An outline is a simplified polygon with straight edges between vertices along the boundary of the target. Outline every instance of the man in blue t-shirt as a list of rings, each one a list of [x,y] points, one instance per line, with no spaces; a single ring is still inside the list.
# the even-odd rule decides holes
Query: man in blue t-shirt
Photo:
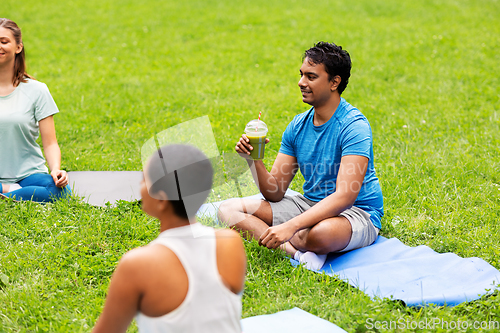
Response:
[[[375,241],[381,228],[381,218],[383,214],[383,201],[381,189],[374,168],[373,143],[371,129],[367,119],[360,112],[341,97],[350,77],[351,63],[349,53],[333,43],[320,42],[306,51],[300,71],[301,78],[298,83],[304,102],[313,106],[310,110],[294,117],[283,134],[280,151],[269,173],[262,161],[249,159],[250,152],[253,148],[244,134],[236,145],[236,151],[247,158],[249,165],[255,167],[255,181],[266,200],[232,199],[222,204],[219,210],[219,219],[258,240],[260,244],[269,248],[281,248],[311,269],[320,269],[326,260],[326,254],[330,252],[347,251],[370,245]],[[304,177],[303,195],[285,197],[285,193],[298,168]]]

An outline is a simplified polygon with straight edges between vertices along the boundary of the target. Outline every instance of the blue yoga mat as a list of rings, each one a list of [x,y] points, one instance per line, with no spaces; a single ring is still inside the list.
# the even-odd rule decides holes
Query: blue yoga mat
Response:
[[[294,309],[282,311],[272,314],[255,316],[242,319],[241,321],[243,333],[275,333],[279,332],[294,333],[342,333],[347,332],[334,324],[311,314],[299,308],[292,308]]]
[[[325,264],[319,271],[343,279],[372,297],[385,297],[402,301],[409,306],[418,306],[430,304],[453,306],[465,302],[475,300],[488,293],[488,289],[493,290],[500,282],[500,272],[492,266],[480,258],[462,258],[452,253],[439,254],[426,246],[409,247],[395,238],[389,239],[379,236],[375,243],[370,246],[345,253],[330,253]],[[292,263],[297,266],[298,262],[292,259]]]
[[[377,240],[370,246],[344,253],[331,253],[320,271],[346,281],[372,297],[389,298],[402,301],[409,306],[421,306],[427,304],[454,306],[463,302],[475,300],[493,291],[500,283],[500,272],[492,266],[480,258],[462,258],[452,253],[439,254],[426,246],[409,247],[395,238],[387,239],[379,235]],[[199,211],[199,215],[216,219],[217,208],[222,202],[218,202],[203,205]],[[263,196],[259,194],[247,198],[259,199]],[[298,192],[289,190],[287,195],[294,195]],[[297,265],[297,261],[291,259],[292,264]]]

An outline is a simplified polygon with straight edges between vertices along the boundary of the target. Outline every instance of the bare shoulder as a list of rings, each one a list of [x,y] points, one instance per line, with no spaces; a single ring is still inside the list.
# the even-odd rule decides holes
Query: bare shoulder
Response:
[[[136,279],[139,278],[137,272],[140,272],[143,267],[147,265],[147,262],[150,256],[148,250],[144,247],[140,247],[131,250],[125,253],[120,259],[114,273],[115,278],[122,275],[128,276],[131,281],[137,282]]]
[[[217,248],[218,258],[219,256],[219,251],[222,256],[232,256],[241,257],[242,254],[245,255],[245,253],[242,239],[240,235],[237,231],[230,229],[224,228],[226,229],[220,229],[216,231]],[[242,259],[246,260],[246,256]]]
[[[246,274],[246,255],[242,240],[239,233],[231,229],[221,229],[216,231],[216,249],[218,270],[224,283],[232,292],[237,293],[241,292],[243,290],[245,274]]]
[[[120,260],[120,263],[122,263],[126,265],[136,265],[148,259],[154,254],[151,248],[151,246],[145,246],[136,248],[130,250],[124,254]]]
[[[224,239],[229,239],[231,242],[231,240],[235,242],[241,242],[241,238],[239,233],[236,231],[232,229],[226,228],[222,228],[224,229],[218,229],[215,231],[216,235],[217,241],[218,242]]]
[[[117,270],[119,269],[128,275],[135,276],[139,278],[143,275],[147,276],[153,270],[159,267],[167,267],[171,264],[175,264],[179,262],[177,257],[173,251],[166,247],[161,245],[149,245],[141,247],[129,251],[122,256],[118,265]]]

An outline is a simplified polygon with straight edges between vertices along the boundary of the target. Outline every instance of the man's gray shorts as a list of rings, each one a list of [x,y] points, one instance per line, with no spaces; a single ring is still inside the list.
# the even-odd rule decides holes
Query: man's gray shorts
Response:
[[[371,245],[376,239],[380,230],[374,226],[370,219],[370,215],[360,208],[354,206],[339,214],[339,216],[343,216],[350,222],[352,229],[352,234],[349,244],[339,252],[343,252]],[[298,215],[304,212],[316,204],[316,202],[309,200],[300,194],[295,196],[285,196],[280,202],[269,202],[271,206],[273,214],[273,219],[272,224],[275,226],[288,221]]]

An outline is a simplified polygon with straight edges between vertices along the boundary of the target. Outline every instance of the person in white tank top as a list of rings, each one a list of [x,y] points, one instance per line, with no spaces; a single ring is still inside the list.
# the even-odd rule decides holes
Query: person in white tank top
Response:
[[[160,148],[148,161],[144,169],[144,178],[141,184],[142,210],[160,221],[160,234],[158,238],[146,246],[131,250],[122,257],[112,277],[103,311],[94,328],[93,333],[125,332],[135,315],[139,332],[226,333],[241,333],[241,299],[246,271],[246,255],[240,235],[232,229],[214,230],[195,221],[195,214],[207,197],[212,185],[213,172],[211,164],[207,157],[195,147],[184,145],[168,145]]]

